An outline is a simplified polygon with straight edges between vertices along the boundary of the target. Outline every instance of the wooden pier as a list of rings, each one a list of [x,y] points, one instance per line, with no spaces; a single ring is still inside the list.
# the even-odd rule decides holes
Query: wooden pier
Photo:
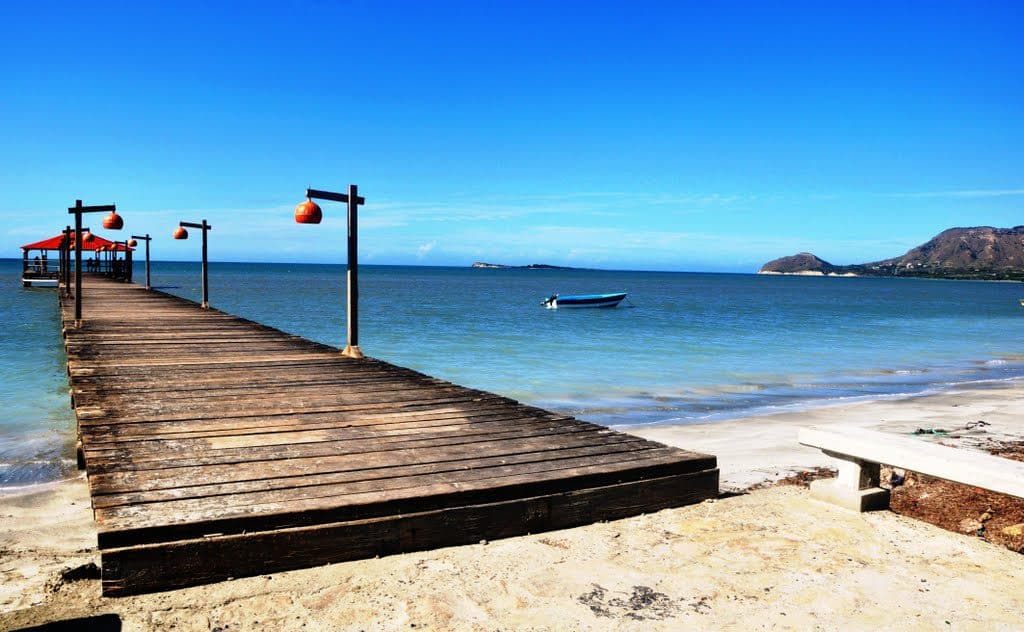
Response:
[[[72,300],[61,298],[72,396],[97,527],[104,595],[126,595],[382,555],[468,543],[619,518],[695,502],[718,495],[716,458],[665,446],[373,359],[344,358],[337,349],[137,285],[86,275],[83,287],[85,324],[75,330]]]

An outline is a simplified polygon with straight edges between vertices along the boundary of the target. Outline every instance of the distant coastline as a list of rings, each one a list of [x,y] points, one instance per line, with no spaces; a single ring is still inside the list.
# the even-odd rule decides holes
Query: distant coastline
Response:
[[[492,269],[543,269],[566,270],[575,270],[581,268],[577,268],[562,266],[558,266],[546,264],[531,264],[523,266],[515,266],[482,262],[474,262],[471,267],[475,268]]]
[[[1009,228],[978,227],[954,228],[944,231],[932,239],[899,257],[869,263],[848,265],[835,265],[809,252],[804,252],[770,261],[762,266],[757,274],[776,274],[810,276],[833,276],[910,277],[944,279],[1024,281],[1024,226]]]
[[[818,270],[805,270],[788,272],[769,270],[761,270],[756,274],[767,275],[781,275],[804,276],[827,276],[850,277],[858,277],[862,275],[851,272],[838,273],[834,272],[825,272]]]

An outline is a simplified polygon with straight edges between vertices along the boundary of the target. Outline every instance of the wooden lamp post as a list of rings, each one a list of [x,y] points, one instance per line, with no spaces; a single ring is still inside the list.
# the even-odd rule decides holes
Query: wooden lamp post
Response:
[[[208,292],[208,269],[207,246],[207,232],[213,228],[204,218],[201,224],[186,222],[179,222],[179,227],[174,231],[173,235],[174,239],[188,239],[188,233],[186,228],[197,228],[202,230],[202,298],[201,307],[205,309],[209,309]]]
[[[342,354],[354,358],[362,358],[363,354],[358,345],[358,300],[357,211],[358,205],[365,203],[365,199],[358,195],[357,185],[349,184],[347,194],[310,189],[306,191],[307,200],[296,206],[295,219],[297,223],[308,224],[319,224],[322,218],[322,211],[312,198],[335,201],[347,204],[348,235],[347,248],[347,344]]]
[[[123,220],[116,212],[116,206],[112,204],[108,205],[84,206],[79,198],[74,207],[69,207],[68,212],[75,215],[75,258],[76,262],[75,277],[75,328],[80,327],[82,323],[82,250],[83,237],[82,232],[82,217],[83,213],[105,212],[109,213],[103,220],[104,227],[117,231],[123,227]]]
[[[128,246],[135,247],[137,244],[136,240],[141,240],[146,242],[146,282],[145,286],[147,290],[151,290],[150,263],[150,245],[151,237],[148,233],[144,236],[132,235]]]
[[[70,292],[70,285],[69,281],[70,269],[70,255],[71,237],[72,231],[69,224],[63,232],[61,244],[59,270],[59,282],[64,283],[63,293],[66,297]]]
[[[71,273],[71,267],[70,250],[78,251],[75,240],[71,239],[69,234],[69,251],[67,264],[68,280],[70,284],[68,287],[68,295],[71,296],[71,285],[77,285],[77,283],[74,283],[75,278]],[[95,236],[91,233],[91,229],[87,227],[82,228],[83,234],[81,240],[82,243],[91,243],[95,240]]]

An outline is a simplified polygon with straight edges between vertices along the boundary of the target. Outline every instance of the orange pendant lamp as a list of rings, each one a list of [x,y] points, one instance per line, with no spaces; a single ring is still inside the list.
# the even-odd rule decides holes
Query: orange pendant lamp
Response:
[[[295,222],[302,224],[319,224],[322,219],[322,212],[320,206],[308,198],[307,200],[297,205],[295,209]]]
[[[104,217],[102,223],[105,229],[118,230],[123,229],[123,218],[115,212],[112,212]]]
[[[137,240],[133,239],[131,239],[127,242],[127,246],[133,248],[137,246]]]
[[[173,238],[181,240],[188,238],[188,234],[187,230],[183,227],[179,226],[174,230],[173,234]]]
[[[82,243],[90,243],[95,241],[95,236],[91,232],[87,231],[82,234]]]

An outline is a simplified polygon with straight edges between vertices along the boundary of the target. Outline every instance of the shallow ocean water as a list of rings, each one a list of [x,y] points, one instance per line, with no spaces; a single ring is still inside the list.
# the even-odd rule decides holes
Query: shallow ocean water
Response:
[[[484,389],[607,425],[698,422],[860,398],[888,397],[943,388],[956,383],[1009,379],[1024,375],[1024,310],[1018,302],[1024,294],[1021,284],[903,279],[829,278],[687,273],[364,266],[360,268],[360,347],[369,355],[468,386]],[[20,261],[0,261],[0,321],[7,335],[0,339],[0,393],[7,414],[0,418],[0,485],[17,485],[57,478],[72,471],[73,428],[54,291],[19,287]],[[345,346],[345,267],[328,265],[215,263],[211,265],[211,306],[336,346]],[[153,267],[153,283],[162,290],[199,300],[199,263],[157,263]],[[614,309],[546,310],[539,303],[546,295],[629,291],[628,301]]]

